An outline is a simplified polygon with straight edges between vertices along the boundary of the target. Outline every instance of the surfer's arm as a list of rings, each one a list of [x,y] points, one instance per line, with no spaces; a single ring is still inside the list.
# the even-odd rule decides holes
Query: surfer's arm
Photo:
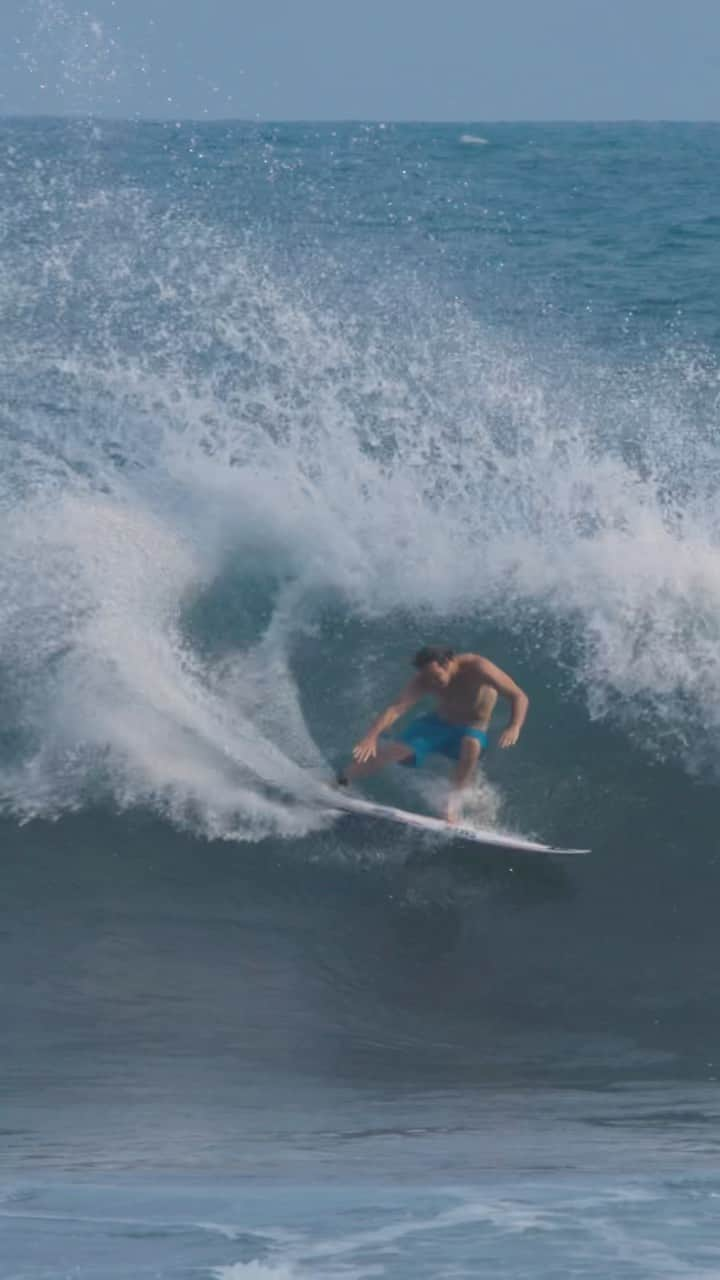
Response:
[[[485,658],[479,657],[476,660],[484,680],[497,690],[497,692],[511,703],[511,718],[507,727],[500,736],[499,747],[506,748],[516,744],[525,721],[529,705],[529,699],[522,689],[501,669]]]
[[[413,679],[393,702],[378,716],[362,739],[355,746],[352,753],[354,760],[361,765],[376,756],[377,740],[381,734],[393,724],[423,696],[423,692],[419,687],[417,680]]]

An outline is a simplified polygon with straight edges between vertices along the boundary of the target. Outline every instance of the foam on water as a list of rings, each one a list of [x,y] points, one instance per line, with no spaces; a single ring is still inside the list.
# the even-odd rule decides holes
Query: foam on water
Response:
[[[345,261],[310,249],[291,260],[269,238],[235,234],[184,210],[161,210],[150,195],[105,188],[87,165],[75,172],[61,155],[21,173],[2,265],[6,308],[14,314],[4,359],[9,394],[3,443],[3,646],[8,744],[2,787],[7,807],[20,814],[57,813],[108,789],[118,804],[149,802],[214,834],[298,833],[319,820],[301,807],[303,769],[325,767],[308,726],[292,662],[296,638],[313,632],[330,600],[354,626],[383,622],[388,636],[494,627],[525,631],[529,645],[550,655],[572,640],[574,678],[593,717],[615,717],[649,753],[677,753],[689,770],[707,767],[720,721],[720,563],[713,481],[719,463],[711,425],[718,373],[712,361],[669,354],[640,367],[606,366],[565,339],[559,350],[482,321],[403,265],[390,278],[366,259],[354,264],[349,288]],[[191,621],[231,578],[221,615],[245,609],[242,640],[199,649]],[[42,207],[49,232],[39,252],[17,244]],[[358,707],[373,689],[367,665],[355,679]],[[384,647],[379,626],[365,660],[378,664]],[[268,598],[260,610],[251,582],[264,579]]]
[[[608,1266],[619,1267],[629,1275],[647,1275],[650,1267],[654,1276],[709,1280],[716,1272],[717,1250],[705,1244],[695,1247],[689,1220],[681,1216],[673,1221],[675,1240],[671,1244],[666,1227],[659,1230],[655,1214],[664,1198],[663,1188],[635,1187],[630,1183],[613,1191],[606,1187],[572,1194],[568,1188],[525,1186],[505,1196],[486,1194],[480,1188],[445,1209],[436,1204],[408,1204],[385,1225],[322,1242],[309,1241],[281,1250],[282,1261],[249,1262],[216,1268],[217,1280],[240,1280],[244,1276],[288,1275],[366,1276],[513,1275],[551,1275],[566,1267],[582,1265],[587,1276],[606,1275]]]
[[[532,1179],[497,1171],[472,1186],[373,1182],[296,1185],[275,1179],[272,1188],[225,1182],[176,1182],[161,1176],[150,1185],[110,1180],[96,1184],[75,1180],[26,1186],[3,1198],[2,1212],[9,1265],[26,1268],[29,1256],[39,1274],[60,1252],[95,1275],[128,1274],[161,1266],[168,1275],[181,1275],[189,1265],[220,1280],[291,1280],[301,1277],[422,1277],[430,1280],[449,1275],[550,1277],[580,1267],[589,1278],[619,1273],[627,1276],[711,1280],[717,1273],[718,1249],[714,1239],[715,1177],[642,1178],[580,1174]],[[198,1220],[197,1210],[213,1208],[235,1213],[232,1228]],[[25,1246],[27,1229],[35,1230],[31,1256]]]

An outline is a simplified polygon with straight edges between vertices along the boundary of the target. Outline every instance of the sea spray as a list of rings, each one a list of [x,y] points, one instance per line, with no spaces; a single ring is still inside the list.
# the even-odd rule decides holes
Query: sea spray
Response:
[[[486,631],[519,637],[527,652],[562,661],[591,718],[617,722],[652,759],[674,755],[691,771],[712,767],[720,703],[718,527],[714,508],[716,367],[708,356],[657,351],[643,364],[602,360],[565,335],[558,346],[474,311],[404,259],[378,267],[361,238],[349,256],[307,245],[289,254],[269,227],[233,227],[228,202],[236,188],[219,167],[207,181],[222,215],[209,218],[192,196],[168,205],[157,185],[139,176],[130,184],[67,128],[52,154],[16,174],[3,267],[5,309],[12,317],[4,358],[6,401],[1,500],[5,523],[3,650],[9,708],[4,795],[16,812],[55,812],[84,803],[96,787],[120,804],[149,802],[217,832],[296,830],[311,819],[297,808],[300,770],[326,777],[375,709],[403,680],[407,653],[423,638],[451,633],[455,644],[478,648]],[[164,130],[131,131],[160,163],[191,164]],[[315,630],[319,660],[300,672],[295,657]],[[244,183],[257,182],[252,134],[241,136],[251,153]],[[338,628],[332,662],[327,656],[327,618]],[[19,130],[16,150],[33,146],[33,128]],[[345,708],[333,726],[332,703]]]

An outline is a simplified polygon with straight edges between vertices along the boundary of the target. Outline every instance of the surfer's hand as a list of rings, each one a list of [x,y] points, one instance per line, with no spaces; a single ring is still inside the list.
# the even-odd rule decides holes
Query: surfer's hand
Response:
[[[519,737],[519,729],[510,726],[500,735],[499,742],[499,746],[504,749],[516,745]]]
[[[373,735],[367,735],[354,747],[352,753],[354,760],[358,763],[363,764],[376,756],[377,748],[377,738]]]

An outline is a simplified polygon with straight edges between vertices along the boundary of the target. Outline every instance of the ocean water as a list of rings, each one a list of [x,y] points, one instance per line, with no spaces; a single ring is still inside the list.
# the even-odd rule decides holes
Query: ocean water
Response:
[[[720,1277],[717,746],[720,723],[720,209],[719,125],[258,125],[7,119],[0,121],[0,800],[1,1020],[0,1277],[20,1278],[293,1280],[297,1277],[689,1279]],[[486,852],[319,809],[319,789],[389,697],[405,682],[417,646],[440,641],[486,653],[527,688],[532,710],[517,749],[497,751],[498,722],[468,809],[475,820],[561,844],[592,846],[591,857],[566,861]],[[443,768],[397,772],[366,784],[374,798],[432,811],[443,789]]]

